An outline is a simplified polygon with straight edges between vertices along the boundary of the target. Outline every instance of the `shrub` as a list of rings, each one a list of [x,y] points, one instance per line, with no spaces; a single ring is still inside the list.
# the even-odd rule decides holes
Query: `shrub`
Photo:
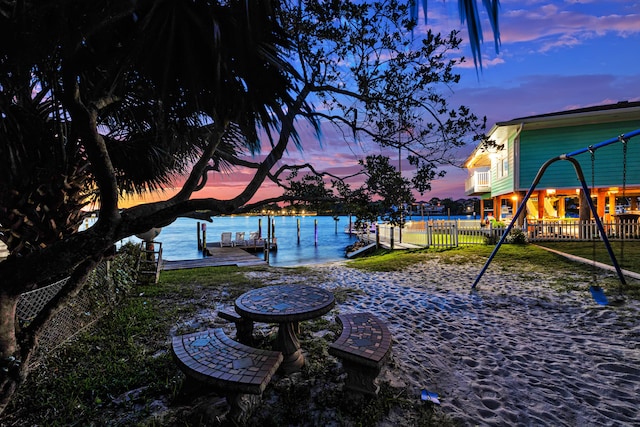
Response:
[[[494,228],[503,228],[507,225],[502,221],[499,221],[494,218],[494,219],[491,220],[491,227]]]
[[[508,235],[505,240],[506,243],[513,244],[526,244],[527,242],[526,234],[523,231],[523,230],[517,227],[513,227],[510,231]]]

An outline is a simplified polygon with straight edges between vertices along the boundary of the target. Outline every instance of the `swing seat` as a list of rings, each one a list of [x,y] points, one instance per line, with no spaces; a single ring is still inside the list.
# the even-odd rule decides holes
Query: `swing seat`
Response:
[[[608,305],[608,300],[603,290],[600,286],[590,286],[590,291],[594,300],[599,304],[602,305]]]

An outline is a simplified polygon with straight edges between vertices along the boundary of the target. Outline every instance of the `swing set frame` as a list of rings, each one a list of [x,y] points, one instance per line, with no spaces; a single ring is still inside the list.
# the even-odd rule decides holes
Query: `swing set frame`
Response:
[[[622,285],[626,285],[626,281],[612,248],[592,199],[590,190],[585,178],[580,163],[573,157],[588,152],[593,153],[598,149],[613,144],[624,141],[625,143],[634,137],[640,135],[640,129],[636,130],[582,149],[581,149],[549,159],[539,169],[533,181],[531,186],[513,216],[513,219],[507,227],[472,285],[472,290],[475,290],[478,284],[509,233],[515,225],[516,220],[522,213],[526,207],[527,202],[533,193],[548,167],[552,164],[558,161],[569,161],[573,166],[584,193],[585,197],[595,221],[600,234],[619,279]]]

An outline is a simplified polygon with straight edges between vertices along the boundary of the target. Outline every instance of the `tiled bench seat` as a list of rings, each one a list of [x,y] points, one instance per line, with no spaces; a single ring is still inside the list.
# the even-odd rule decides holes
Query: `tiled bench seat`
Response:
[[[282,361],[283,355],[279,352],[253,348],[237,342],[229,338],[222,329],[217,328],[174,337],[172,341],[172,348],[175,360],[181,370],[189,377],[213,387],[225,396],[231,408],[229,415],[232,420],[239,424],[243,424],[250,414],[250,409],[252,402],[250,395],[261,395]]]
[[[336,341],[329,346],[329,353],[341,359],[347,376],[345,383],[345,389],[366,394],[374,395],[378,393],[379,387],[374,383],[384,362],[391,350],[391,334],[384,321],[370,313],[363,312],[337,315],[337,320],[342,326],[342,332]]]

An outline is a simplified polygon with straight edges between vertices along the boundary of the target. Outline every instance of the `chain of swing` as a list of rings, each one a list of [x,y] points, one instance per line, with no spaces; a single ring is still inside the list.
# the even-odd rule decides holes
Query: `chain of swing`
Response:
[[[622,192],[623,206],[627,204],[626,191],[627,169],[627,145],[628,139],[621,136],[617,137],[622,144],[623,163],[622,186]],[[592,145],[587,148],[589,150],[591,159],[591,192],[590,197],[593,197],[596,188],[595,185],[595,150]],[[596,238],[592,238],[592,281],[595,286],[597,279],[596,245]],[[621,217],[619,226],[620,238],[620,265],[623,266],[625,262],[624,259],[624,249],[625,235],[624,228],[622,224],[623,219]]]

